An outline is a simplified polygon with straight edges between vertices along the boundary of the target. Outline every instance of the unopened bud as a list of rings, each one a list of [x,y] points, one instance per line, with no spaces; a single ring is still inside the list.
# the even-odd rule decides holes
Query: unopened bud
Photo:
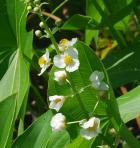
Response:
[[[41,37],[42,36],[42,32],[39,30],[37,30],[36,29],[35,34],[37,37]]]
[[[31,6],[27,6],[27,10],[30,11],[32,10],[32,7]]]
[[[44,23],[42,22],[40,22],[39,25],[41,28],[44,28]]]
[[[39,7],[37,5],[33,10],[35,11],[33,12],[38,12],[39,11]]]

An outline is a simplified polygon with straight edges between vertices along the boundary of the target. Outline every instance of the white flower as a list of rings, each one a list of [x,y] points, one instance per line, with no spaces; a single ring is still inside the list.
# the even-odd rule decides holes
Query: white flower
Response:
[[[38,74],[39,76],[43,74],[47,68],[51,65],[51,59],[49,57],[49,53],[48,49],[47,49],[45,54],[39,58],[38,63],[41,68],[41,72]]]
[[[58,112],[64,103],[65,101],[65,97],[63,96],[53,95],[55,96],[50,96],[49,99],[50,103],[49,107],[50,109],[54,109]]]
[[[76,71],[79,67],[80,63],[79,62],[78,56],[78,52],[76,48],[71,48],[67,49],[64,53],[65,54],[60,54],[55,56],[53,61],[55,66],[59,68],[66,68],[66,71],[71,72]]]
[[[91,83],[92,81],[92,87],[93,87],[98,90],[101,90],[106,91],[110,88],[109,87],[105,82],[103,82],[104,77],[104,73],[103,72],[95,71],[91,74],[90,79]]]
[[[60,41],[58,47],[59,45],[59,49],[62,53],[63,52],[68,49],[68,48],[73,46],[77,41],[77,38],[73,38],[69,41],[68,39],[63,39]]]
[[[82,127],[80,131],[81,136],[88,140],[90,140],[92,138],[97,136],[100,132],[100,119],[95,117],[90,118],[88,121],[82,123],[80,126]]]
[[[55,72],[54,73],[54,80],[56,81],[61,85],[66,83],[67,75],[65,71],[63,70]]]
[[[65,116],[61,113],[58,113],[52,117],[51,122],[52,123],[50,123],[53,131],[61,131],[65,129],[66,127],[66,120]]]

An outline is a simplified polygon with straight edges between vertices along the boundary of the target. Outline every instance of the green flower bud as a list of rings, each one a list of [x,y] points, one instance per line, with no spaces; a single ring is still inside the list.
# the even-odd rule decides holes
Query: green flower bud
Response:
[[[37,6],[33,9],[35,11],[33,12],[38,12],[40,8]]]
[[[30,11],[32,10],[32,7],[31,6],[27,6],[27,10]]]

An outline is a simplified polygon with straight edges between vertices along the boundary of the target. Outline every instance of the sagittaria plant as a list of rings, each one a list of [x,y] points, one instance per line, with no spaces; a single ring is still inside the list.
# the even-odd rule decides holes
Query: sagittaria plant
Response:
[[[12,48],[18,48],[11,55],[8,69],[1,80],[0,90],[4,90],[0,95],[0,115],[2,120],[0,122],[0,148],[29,148],[59,148],[63,147],[68,148],[77,148],[81,147],[86,148],[99,147],[103,148],[116,147],[120,144],[120,139],[130,147],[135,148],[140,148],[140,143],[127,128],[121,117],[116,99],[106,70],[102,62],[92,48],[83,42],[79,37],[75,36],[73,38],[67,39],[68,36],[63,36],[61,40],[56,40],[56,35],[60,30],[69,27],[71,24],[73,27],[73,21],[69,20],[63,25],[61,19],[53,14],[69,1],[66,0],[56,7],[52,13],[45,12],[44,8],[48,7],[53,1],[28,0],[20,1],[16,0],[11,5],[5,1],[7,7],[6,16],[15,16],[13,21],[10,17],[9,20],[13,33],[16,41],[13,41],[13,45],[8,45]],[[45,107],[44,113],[39,117],[24,131],[24,120],[29,101],[27,101],[30,87],[34,90],[36,97]],[[40,40],[44,38],[51,41],[44,50],[44,47],[38,53],[32,46],[33,33],[26,32],[26,19],[35,15],[39,21],[34,32],[34,38]],[[39,72],[36,74],[37,79],[44,78],[43,80],[48,85],[47,90],[47,106],[44,98],[43,98],[29,79],[30,66]],[[98,26],[90,17],[77,16],[82,26],[90,28],[103,26],[102,24]],[[113,27],[109,25],[113,34],[117,38],[115,41],[115,47],[119,44],[124,47],[125,43],[122,38]],[[105,19],[107,18],[99,4],[96,0],[90,0],[94,6]],[[12,138],[15,123],[19,117],[19,123],[16,138]],[[57,25],[53,28],[48,22],[50,18],[54,20]]]

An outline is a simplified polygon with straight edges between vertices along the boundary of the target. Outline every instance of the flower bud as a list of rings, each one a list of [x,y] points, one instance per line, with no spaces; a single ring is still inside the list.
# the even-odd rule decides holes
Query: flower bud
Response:
[[[37,37],[41,37],[42,35],[41,31],[39,30],[37,30],[36,29],[35,34]]]
[[[65,129],[66,127],[66,118],[62,113],[58,113],[52,117],[51,122],[52,123],[50,123],[53,131],[61,131]]]
[[[35,11],[33,12],[38,12],[40,8],[37,6],[33,9]]]
[[[30,11],[32,10],[32,7],[31,6],[27,6],[27,10]]]
[[[41,28],[44,28],[44,23],[42,22],[40,22],[39,25]]]

